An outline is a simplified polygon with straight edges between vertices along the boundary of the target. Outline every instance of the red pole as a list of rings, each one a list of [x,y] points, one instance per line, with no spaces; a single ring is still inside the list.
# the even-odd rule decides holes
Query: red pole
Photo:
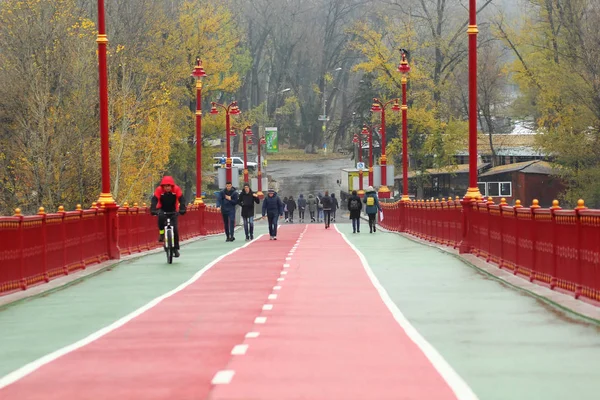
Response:
[[[406,76],[402,76],[402,104],[401,108],[402,112],[402,144],[403,180],[403,193],[401,201],[410,201],[408,194],[408,145],[407,118],[407,80]]]
[[[117,211],[118,207],[111,193],[110,176],[110,166],[108,106],[108,84],[107,61],[107,49],[108,39],[106,33],[104,6],[104,0],[98,0],[98,34],[97,38],[98,48],[99,94],[100,126],[101,152],[102,188],[100,196],[97,204],[104,205],[106,212],[107,254],[110,259],[120,259],[120,252],[117,245],[118,231]]]
[[[196,197],[193,204],[199,205],[203,205],[202,194],[202,134],[201,128],[202,120],[201,101],[201,97],[202,83],[200,79],[197,79],[196,88],[196,158],[196,188]]]
[[[242,133],[243,146],[244,168],[243,175],[244,173],[244,183],[249,183],[249,177],[247,165],[247,146],[245,129]]]
[[[380,160],[381,174],[381,182],[380,187],[378,193],[379,198],[390,198],[391,196],[390,190],[387,186],[387,159],[385,150],[386,146],[385,125],[385,106],[387,105],[382,105],[381,130],[381,156]]]
[[[369,186],[373,186],[374,182],[373,175],[373,133],[372,126],[368,136],[369,144],[369,175],[368,180]]]
[[[258,189],[257,194],[260,199],[264,198],[264,194],[262,191],[262,177],[261,166],[262,162],[261,158],[262,138],[259,138],[258,141]]]
[[[232,182],[232,169],[231,171],[232,165],[231,153],[230,138],[230,121],[229,106],[226,109],[226,152],[227,156],[226,161],[226,182]]]
[[[477,106],[477,39],[478,29],[476,19],[477,12],[476,5],[476,0],[470,0],[469,7],[469,24],[468,28],[469,44],[469,187],[464,198],[466,200],[474,200],[481,196],[477,183],[478,179],[477,162],[477,115],[478,111]]]
[[[477,39],[478,29],[476,19],[476,0],[469,0],[469,24],[467,32],[469,37],[469,186],[466,193],[461,202],[463,207],[462,230],[462,240],[458,247],[460,253],[466,253],[470,252],[471,246],[469,242],[469,232],[472,213],[472,205],[481,195],[477,183],[478,179],[477,162],[477,60]]]

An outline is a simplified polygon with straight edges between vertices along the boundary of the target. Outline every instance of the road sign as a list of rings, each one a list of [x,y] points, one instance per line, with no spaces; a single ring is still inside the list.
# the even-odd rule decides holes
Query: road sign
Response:
[[[359,169],[364,169],[365,167],[365,163],[363,162],[359,162],[356,164],[356,168]]]
[[[278,152],[278,135],[277,128],[275,127],[265,127],[266,145],[266,149],[267,153],[274,153]]]

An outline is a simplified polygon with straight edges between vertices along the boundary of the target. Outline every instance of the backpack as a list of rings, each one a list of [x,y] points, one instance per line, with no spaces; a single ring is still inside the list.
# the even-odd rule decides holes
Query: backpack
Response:
[[[350,201],[349,208],[350,210],[354,210],[355,211],[360,209],[360,204],[358,200],[356,199],[351,199]]]
[[[373,196],[369,196],[367,199],[366,205],[369,206],[374,206],[375,204],[375,198]]]

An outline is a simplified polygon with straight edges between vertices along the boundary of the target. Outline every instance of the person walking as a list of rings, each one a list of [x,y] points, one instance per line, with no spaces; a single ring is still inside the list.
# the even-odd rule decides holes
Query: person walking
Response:
[[[372,186],[369,186],[366,191],[363,201],[366,205],[365,212],[367,213],[369,221],[370,233],[376,232],[376,218],[378,211],[381,211],[381,208],[376,192]]]
[[[360,219],[362,207],[362,203],[360,198],[357,194],[357,190],[353,190],[352,195],[348,198],[348,202],[347,207],[350,213],[350,218],[352,222],[353,233],[360,233]]]
[[[241,213],[242,218],[243,218],[246,241],[253,240],[254,222],[255,208],[255,204],[259,204],[260,201],[257,194],[252,191],[248,183],[245,183],[242,191],[239,197],[239,204],[242,208]]]
[[[332,202],[332,198],[329,195],[328,191],[325,191],[325,193],[321,200],[323,211],[323,220],[325,224],[325,228],[328,229],[330,225],[331,219]]]
[[[262,206],[262,216],[267,216],[270,236],[270,240],[277,240],[278,217],[283,216],[284,212],[284,204],[273,189],[269,189],[268,192],[267,197],[264,198]]]
[[[293,196],[290,196],[288,199],[287,204],[287,208],[289,216],[289,222],[292,223],[293,223],[294,211],[295,211],[297,207],[296,203],[293,198]]]
[[[305,211],[307,204],[307,202],[303,195],[304,194],[300,194],[297,202],[299,214],[299,222],[304,223]]]
[[[317,200],[316,200],[314,195],[312,193],[308,195],[307,206],[309,211],[310,219],[311,217],[311,222],[315,222],[315,214],[317,211]]]
[[[323,195],[319,192],[317,196],[316,195],[317,209],[317,222],[319,222],[324,218],[322,201]]]
[[[339,204],[337,198],[336,198],[334,193],[331,194],[332,204],[332,208],[331,212],[332,216],[332,221],[335,222],[336,218],[336,210],[339,209]]]
[[[220,196],[220,208],[223,220],[224,225],[225,233],[227,237],[226,242],[231,242],[235,240],[234,234],[235,222],[235,207],[238,203],[238,194],[236,190],[232,185],[232,184],[229,180],[226,184],[226,188],[221,191]]]

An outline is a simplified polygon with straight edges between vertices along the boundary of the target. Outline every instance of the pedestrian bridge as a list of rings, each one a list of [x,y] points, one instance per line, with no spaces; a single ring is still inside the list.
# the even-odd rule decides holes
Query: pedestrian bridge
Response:
[[[338,224],[328,231],[320,224],[283,224],[276,242],[268,240],[265,223],[257,223],[255,241],[225,243],[219,211],[207,206],[195,206],[179,221],[184,242],[181,257],[169,266],[156,240],[156,223],[146,207],[120,207],[113,213],[103,207],[55,213],[0,218],[0,292],[0,399],[420,399],[533,399],[596,398],[599,388],[600,346],[598,301],[599,212],[580,207],[575,210],[545,209],[479,202],[467,204],[445,201],[384,204],[382,228],[375,233],[353,234],[349,224]]]

